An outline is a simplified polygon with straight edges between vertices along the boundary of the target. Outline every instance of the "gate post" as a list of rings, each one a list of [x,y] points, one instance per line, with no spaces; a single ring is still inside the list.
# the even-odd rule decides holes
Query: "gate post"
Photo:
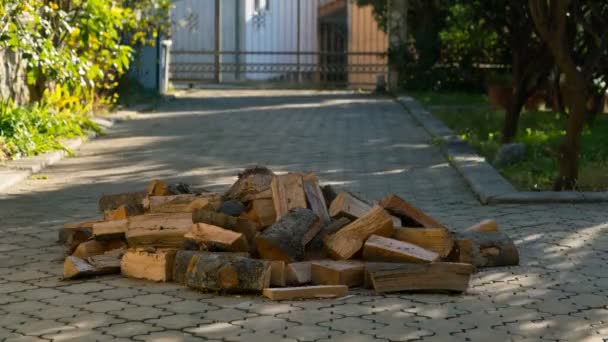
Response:
[[[407,23],[408,1],[395,0],[391,1],[389,0],[388,13],[387,12],[388,24],[387,23],[389,39],[389,80],[388,85],[390,90],[393,91],[398,88],[399,76],[399,71],[390,56],[396,53],[400,53],[407,44]]]
[[[214,50],[215,48],[214,61],[214,77],[216,83],[222,83],[221,74],[221,48],[222,50],[221,41],[221,0],[215,0],[215,21],[214,25],[215,35]]]

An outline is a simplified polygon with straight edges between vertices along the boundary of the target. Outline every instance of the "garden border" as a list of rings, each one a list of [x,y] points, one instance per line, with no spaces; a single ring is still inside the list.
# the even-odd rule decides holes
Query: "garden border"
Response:
[[[70,154],[63,150],[49,152],[36,156],[0,163],[0,194],[5,193],[9,189],[31,176],[41,171],[45,168],[58,162]],[[104,129],[112,128],[115,123],[127,120],[129,117],[138,113],[152,109],[150,105],[146,104],[142,104],[129,109],[123,110],[105,117],[94,117],[92,120]],[[85,142],[98,136],[95,132],[91,132],[87,136],[74,139],[67,140],[63,142],[64,147],[71,151],[77,151]]]
[[[416,100],[408,96],[396,96],[396,101],[435,139],[439,139],[442,152],[451,164],[460,174],[482,204],[533,203],[589,203],[608,202],[608,192],[575,192],[571,191],[561,192],[550,191],[534,192],[517,191],[502,175],[471,147],[466,141],[462,139],[430,112],[423,108]]]

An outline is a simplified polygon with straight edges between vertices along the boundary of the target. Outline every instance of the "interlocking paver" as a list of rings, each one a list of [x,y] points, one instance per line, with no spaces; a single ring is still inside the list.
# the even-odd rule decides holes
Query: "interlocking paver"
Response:
[[[481,341],[491,339],[497,341],[553,340],[601,341],[608,333],[608,240],[605,204],[551,204],[480,206],[455,170],[446,162],[432,138],[389,98],[342,93],[291,91],[206,90],[184,94],[165,104],[155,113],[143,114],[115,126],[108,134],[83,146],[78,157],[66,159],[44,171],[49,178],[43,182],[29,179],[0,195],[0,212],[11,212],[0,219],[0,338],[75,340],[204,340],[243,341],[251,340],[348,341],[417,340],[429,341],[460,340]],[[187,289],[178,284],[154,283],[124,278],[118,275],[68,282],[61,280],[63,248],[55,243],[57,231],[65,221],[78,221],[96,215],[98,194],[141,190],[152,177],[186,182],[220,191],[233,181],[238,170],[253,164],[265,164],[277,171],[315,170],[322,181],[357,192],[373,201],[392,191],[403,196],[457,232],[485,218],[496,218],[502,230],[509,234],[520,248],[521,266],[483,270],[472,277],[470,290],[464,295],[391,294],[378,296],[366,291],[354,291],[345,299],[273,302],[256,296],[224,296]]]

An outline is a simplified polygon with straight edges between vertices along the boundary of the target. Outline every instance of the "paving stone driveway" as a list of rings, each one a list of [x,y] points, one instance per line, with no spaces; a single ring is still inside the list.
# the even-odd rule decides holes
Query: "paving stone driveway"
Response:
[[[168,341],[194,340],[291,341],[467,341],[548,340],[599,341],[608,339],[608,245],[606,205],[505,205],[493,207],[480,206],[422,129],[390,99],[343,93],[322,93],[295,91],[213,91],[191,93],[164,105],[158,112],[141,115],[114,128],[108,135],[85,145],[77,158],[67,159],[43,172],[49,179],[25,181],[0,197],[0,340],[135,340]],[[200,293],[172,284],[156,284],[111,276],[72,282],[61,282],[62,248],[55,243],[57,229],[67,220],[77,220],[96,215],[96,200],[101,194],[141,189],[151,177],[185,181],[220,189],[232,182],[237,170],[256,162],[280,171],[309,169],[317,172],[323,181],[347,187],[374,199],[393,191],[416,203],[456,231],[485,218],[494,218],[516,241],[521,253],[521,267],[493,269],[474,275],[469,292],[460,296],[402,294],[378,296],[360,292],[339,300],[272,302],[256,297],[227,297]]]

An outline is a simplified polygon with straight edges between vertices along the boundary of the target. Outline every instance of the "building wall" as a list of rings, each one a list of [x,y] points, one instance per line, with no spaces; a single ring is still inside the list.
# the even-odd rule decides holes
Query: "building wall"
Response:
[[[387,34],[379,29],[376,21],[373,15],[373,10],[372,6],[360,7],[348,1],[349,11],[349,53],[366,52],[371,52],[386,53],[388,50],[388,39]],[[365,68],[366,66],[379,67],[388,67],[388,57],[368,56],[358,56],[355,54],[350,54],[348,60],[348,68]],[[375,87],[377,77],[377,73],[357,73],[351,72],[349,75],[349,81],[354,87],[371,88]],[[383,73],[386,81],[388,76],[387,73]]]

